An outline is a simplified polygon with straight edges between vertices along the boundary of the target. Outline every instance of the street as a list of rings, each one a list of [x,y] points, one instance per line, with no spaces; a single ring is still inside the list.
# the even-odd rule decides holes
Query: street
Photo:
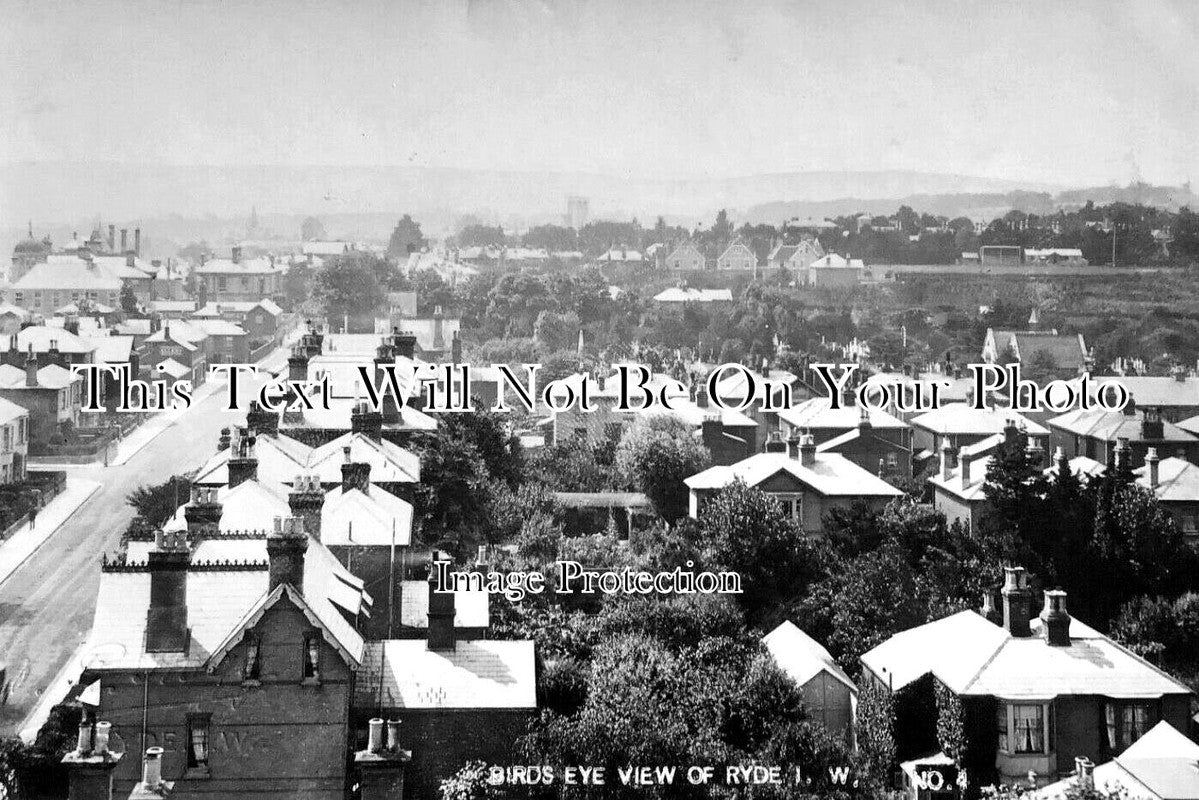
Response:
[[[91,628],[100,574],[99,567],[102,554],[115,552],[134,511],[125,499],[137,486],[160,483],[170,476],[193,471],[215,452],[221,428],[242,420],[240,415],[224,410],[225,393],[222,389],[196,403],[124,464],[105,468],[100,465],[72,468],[69,475],[101,482],[101,488],[0,586],[0,662],[6,663],[12,691],[7,705],[0,707],[0,735],[11,735],[70,658],[85,640]]]

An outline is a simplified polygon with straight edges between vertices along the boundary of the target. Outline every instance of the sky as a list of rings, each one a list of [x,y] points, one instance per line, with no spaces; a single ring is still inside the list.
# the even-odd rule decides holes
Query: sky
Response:
[[[427,3],[367,0],[199,2],[108,0],[69,3],[0,1],[0,162],[101,160],[163,164],[411,165],[524,171],[545,170],[648,177],[727,177],[809,170],[912,170],[1076,186],[1143,180],[1176,184],[1199,176],[1199,4],[1189,0],[1009,2],[830,1],[676,2],[672,0],[445,0]]]

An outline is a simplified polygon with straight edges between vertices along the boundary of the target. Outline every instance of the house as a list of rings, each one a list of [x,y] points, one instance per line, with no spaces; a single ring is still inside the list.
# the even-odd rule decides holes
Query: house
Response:
[[[1142,466],[1149,448],[1154,448],[1159,457],[1177,457],[1199,464],[1199,439],[1163,419],[1156,408],[1139,408],[1131,401],[1122,411],[1086,410],[1078,409],[1049,419],[1050,443],[1053,447],[1061,447],[1068,457],[1085,456],[1105,464],[1111,463],[1121,442],[1125,442],[1130,450],[1131,465],[1134,469]]]
[[[29,410],[0,396],[0,486],[22,482],[26,479],[29,441]]]
[[[6,337],[18,332],[23,324],[29,320],[30,312],[18,306],[8,303],[0,302],[0,336]],[[0,288],[0,296],[4,293]]]
[[[683,270],[697,271],[706,269],[706,258],[697,244],[689,240],[681,243],[666,257],[666,267],[671,270],[685,271]]]
[[[1006,409],[975,409],[966,403],[948,403],[940,407],[914,417],[909,421],[913,431],[913,448],[916,460],[921,461],[939,454],[947,441],[952,448],[959,449],[1005,431],[1012,423],[1026,433],[1032,445],[1044,451],[1051,431],[1020,414]]]
[[[1193,693],[1183,684],[1067,613],[1065,591],[1046,590],[1041,615],[1032,619],[1033,594],[1023,567],[1006,567],[1000,613],[986,600],[983,614],[969,609],[895,635],[863,655],[861,682],[889,694],[895,700],[897,756],[902,761],[944,750],[937,737],[936,697],[939,691],[960,701],[966,730],[988,730],[992,735],[974,737],[958,764],[968,768],[974,785],[1024,782],[1033,774],[1038,781],[1050,782],[1070,773],[1079,757],[1098,763],[1121,755],[1162,720],[1181,728],[1188,724]]]
[[[220,319],[237,325],[245,331],[251,341],[260,343],[281,341],[285,330],[283,324],[283,311],[270,297],[256,301],[211,302],[191,314],[183,315],[194,321],[202,319]]]
[[[1095,789],[1107,796],[1117,796],[1131,800],[1194,800],[1199,797],[1199,746],[1166,721],[1160,721],[1119,755],[1097,766],[1088,759],[1077,760],[1073,776],[1044,787],[1036,793],[1037,800],[1064,800]]]
[[[822,287],[833,287],[856,286],[861,282],[865,267],[863,260],[844,257],[834,253],[829,253],[809,263],[808,267],[797,275],[797,282],[802,285]]]
[[[198,283],[198,290],[205,302],[246,301],[256,301],[280,295],[280,272],[270,258],[242,258],[241,247],[234,247],[230,259],[208,259],[195,268],[193,273]]]
[[[11,282],[0,299],[34,313],[46,314],[61,306],[86,299],[101,303],[111,307],[119,307],[123,278],[113,271],[100,265],[93,259],[87,259],[74,255],[49,255],[46,261],[35,264],[20,278]]]
[[[794,271],[798,274],[805,274],[809,266],[815,261],[825,255],[824,248],[817,239],[810,237],[803,237],[796,245],[777,244],[768,257],[768,265],[774,269],[786,269]]]
[[[763,637],[763,644],[777,665],[800,689],[808,718],[820,723],[831,733],[852,746],[858,693],[856,685],[838,665],[825,648],[787,619]]]
[[[676,287],[667,289],[654,296],[653,301],[664,304],[674,304],[697,303],[705,304],[716,303],[730,303],[734,300],[730,289],[700,289]]]
[[[644,259],[642,254],[638,251],[622,247],[614,247],[599,256],[596,260],[602,264],[625,263],[638,264],[642,263]]]
[[[50,443],[51,439],[68,428],[78,427],[83,400],[83,378],[74,376],[60,365],[52,364],[38,368],[36,360],[29,359],[23,370],[8,364],[0,364],[0,397],[26,409],[29,413],[28,424],[29,450],[36,451]]]
[[[1126,375],[1104,378],[1105,382],[1123,385],[1137,405],[1145,408],[1152,407],[1158,409],[1163,419],[1168,422],[1176,424],[1199,414],[1199,377],[1188,375],[1183,369],[1177,369],[1171,376],[1130,376]]]
[[[738,270],[745,271],[756,270],[758,263],[757,258],[753,250],[742,241],[738,240],[733,242],[718,256],[716,264],[718,270]]]
[[[810,433],[819,445],[857,429],[865,418],[875,435],[881,436],[910,451],[911,445],[911,430],[909,426],[888,412],[845,403],[834,409],[828,397],[815,397],[778,412],[779,428],[785,434],[795,431]]]
[[[155,380],[166,374],[175,379],[188,379],[197,387],[206,379],[208,368],[207,334],[183,321],[164,320],[160,328],[145,338],[142,343],[142,365]]]
[[[786,516],[793,519],[809,534],[819,534],[823,529],[823,515],[834,508],[847,508],[860,501],[877,510],[904,493],[840,455],[818,452],[811,435],[793,436],[785,441],[775,434],[766,444],[767,451],[728,466],[714,466],[684,480],[690,491],[690,517],[699,518],[707,501],[737,479],[770,495],[779,501]]]
[[[647,496],[639,492],[554,492],[555,501],[562,508],[564,531],[570,536],[605,534],[612,530],[618,531],[621,539],[629,539],[640,523],[648,522],[656,517],[654,507]]]
[[[187,327],[206,334],[204,340],[207,344],[207,359],[209,363],[235,363],[242,364],[250,362],[250,336],[241,326],[223,319],[193,318],[186,323]],[[176,329],[182,328],[182,323],[175,322]]]
[[[956,451],[947,441],[942,447],[939,472],[927,480],[933,488],[935,509],[944,514],[947,522],[951,524],[959,521],[967,530],[976,531],[986,502],[985,484],[990,460],[1005,440],[1004,435],[998,434],[962,447]]]
[[[897,442],[889,430],[875,430],[870,413],[863,407],[856,427],[817,445],[817,452],[839,454],[861,467],[891,481],[906,479],[912,477],[912,455],[909,432],[905,425],[901,442]]]
[[[1136,484],[1153,492],[1161,506],[1175,521],[1180,529],[1192,544],[1199,545],[1199,467],[1189,461],[1175,457],[1159,458],[1156,448],[1149,448],[1144,459],[1144,465],[1135,471]]]
[[[1026,370],[1035,365],[1048,370],[1055,378],[1071,378],[1089,370],[1090,362],[1089,354],[1082,334],[1060,335],[1055,331],[1014,331],[988,328],[981,355],[984,363],[999,364],[1016,361]]]

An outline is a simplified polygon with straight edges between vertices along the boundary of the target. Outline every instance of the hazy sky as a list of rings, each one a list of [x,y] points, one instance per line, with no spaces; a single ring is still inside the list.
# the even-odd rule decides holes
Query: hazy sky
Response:
[[[1067,184],[1125,182],[1138,175],[1157,183],[1199,178],[1199,3],[1190,0],[1006,2],[712,2],[528,0],[426,3],[276,0],[219,3],[110,0],[70,3],[0,1],[0,161],[97,159],[184,164],[410,164],[515,170],[544,169],[669,176],[728,176],[799,170],[905,169]]]

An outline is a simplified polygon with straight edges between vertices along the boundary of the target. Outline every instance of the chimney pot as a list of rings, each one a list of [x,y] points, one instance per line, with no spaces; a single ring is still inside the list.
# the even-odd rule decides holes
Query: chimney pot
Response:
[[[1031,605],[1031,593],[1027,581],[1027,573],[1023,567],[1004,567],[1005,582],[1001,592],[1003,600],[1003,618],[1004,626],[1012,637],[1025,638],[1031,635],[1030,621]]]
[[[109,743],[111,732],[112,723],[107,721],[98,721],[95,726],[95,738],[93,750],[96,755],[106,755],[109,751]]]
[[[400,750],[400,743],[401,720],[397,719],[392,719],[387,722],[387,750]]]
[[[158,790],[162,783],[162,766],[161,762],[163,751],[163,747],[155,746],[147,749],[144,756],[142,781],[144,788],[151,790]]]
[[[77,741],[76,752],[80,754],[87,754],[91,752],[92,748],[92,726],[85,715],[79,724]]]
[[[1046,642],[1052,646],[1069,646],[1070,642],[1069,628],[1071,619],[1066,609],[1066,592],[1059,590],[1046,590],[1044,594],[1044,605],[1040,618]]]
[[[375,717],[369,720],[368,727],[368,743],[367,750],[372,753],[381,753],[384,747],[384,719]]]

